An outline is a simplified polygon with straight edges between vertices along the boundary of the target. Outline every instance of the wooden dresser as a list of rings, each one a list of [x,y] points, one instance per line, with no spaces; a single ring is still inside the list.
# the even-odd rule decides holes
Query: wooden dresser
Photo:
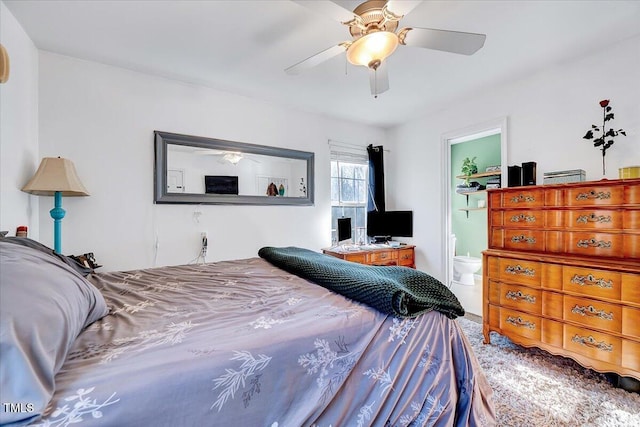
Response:
[[[490,332],[495,331],[524,346],[535,346],[554,354],[570,357],[586,367],[602,372],[612,372],[640,380],[640,179],[628,179],[488,190],[488,223],[489,249],[483,252],[483,331],[485,343],[490,343]]]
[[[411,245],[402,245],[396,249],[391,247],[385,248],[366,249],[358,250],[343,250],[336,248],[323,249],[323,253],[349,261],[363,264],[385,266],[394,265],[415,268],[415,246]]]

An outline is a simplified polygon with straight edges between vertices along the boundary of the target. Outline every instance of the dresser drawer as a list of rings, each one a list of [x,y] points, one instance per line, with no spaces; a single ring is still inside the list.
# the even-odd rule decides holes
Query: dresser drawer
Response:
[[[563,323],[556,321],[542,318],[542,342],[562,349],[563,343]]]
[[[532,251],[544,251],[544,232],[535,230],[515,229],[504,229],[504,248],[513,250]]]
[[[504,249],[504,229],[495,227],[492,227],[490,231],[489,238],[489,242],[488,244],[489,248],[498,249]]]
[[[615,234],[591,232],[570,232],[565,234],[565,244],[566,252],[579,255],[590,256],[622,257],[623,237],[621,234]]]
[[[414,249],[402,249],[398,251],[398,265],[405,266],[411,266],[415,265],[414,253]]]
[[[591,327],[614,333],[620,333],[622,328],[622,309],[619,305],[606,303],[600,301],[584,298],[580,298],[564,295],[564,319],[583,324],[584,326]]]
[[[562,294],[554,292],[543,292],[542,297],[542,314],[545,316],[554,318],[559,320],[563,320],[564,302],[564,297]]]
[[[502,280],[514,283],[530,285],[538,287],[540,286],[541,266],[538,262],[506,258],[501,258],[499,261],[499,278]]]
[[[629,307],[622,307],[622,333],[623,335],[640,339],[640,309],[633,308]]]
[[[484,275],[491,279],[500,279],[500,264],[501,260],[499,257],[491,256],[485,256],[482,269]]]
[[[500,305],[501,293],[501,285],[500,283],[493,280],[489,280],[489,293],[488,298],[490,303],[496,305]]]
[[[633,204],[640,204],[640,186],[639,182],[634,184],[629,184],[625,185],[625,193],[624,200],[627,205]]]
[[[352,254],[344,254],[343,257],[345,260],[358,263],[365,264],[367,263],[367,258],[365,253],[354,253]]]
[[[541,290],[521,286],[506,284],[500,284],[499,293],[499,301],[500,305],[529,313],[540,315],[542,302],[541,295]]]
[[[566,189],[565,203],[569,206],[580,206],[603,205],[615,205],[624,203],[624,186],[618,186],[595,185],[593,186],[585,186],[574,188]]]
[[[506,210],[504,213],[504,226],[509,227],[539,228],[544,225],[544,213],[539,210]]]
[[[499,328],[500,324],[500,308],[496,306],[492,305],[489,305],[488,310],[488,319],[483,319],[483,322],[488,322],[491,327],[495,328]]]
[[[536,188],[528,189],[524,188],[516,191],[511,191],[503,193],[502,204],[503,207],[517,207],[519,208],[540,207],[544,205],[544,190],[541,188]]]
[[[629,230],[640,230],[640,210],[626,210],[623,214],[623,228]]]
[[[397,259],[397,255],[395,251],[381,251],[377,252],[373,252],[369,254],[369,263],[375,265],[385,265],[396,264]]]
[[[500,308],[500,328],[505,332],[540,341],[541,337],[541,318],[533,315],[513,310],[502,308]]]
[[[621,300],[624,302],[628,302],[640,305],[640,273],[636,274],[630,273],[622,273],[621,276],[622,285],[621,296]]]
[[[557,210],[552,209],[544,211],[545,218],[544,226],[551,228],[565,228],[565,212],[561,210]]]
[[[621,339],[607,334],[594,331],[565,324],[564,327],[564,348],[570,351],[584,355],[591,358],[619,365],[621,361]]]
[[[623,237],[623,251],[622,251],[624,258],[640,259],[640,234],[625,234]]]
[[[619,300],[621,296],[621,291],[622,285],[621,274],[617,272],[592,268],[581,268],[577,267],[563,266],[563,289],[566,291],[615,300]]]
[[[634,341],[626,340],[622,340],[622,366],[640,372],[640,343]]]
[[[622,229],[623,217],[622,211],[608,210],[582,209],[584,210],[573,210],[565,211],[565,227],[572,229],[596,229],[600,230],[615,229]]]

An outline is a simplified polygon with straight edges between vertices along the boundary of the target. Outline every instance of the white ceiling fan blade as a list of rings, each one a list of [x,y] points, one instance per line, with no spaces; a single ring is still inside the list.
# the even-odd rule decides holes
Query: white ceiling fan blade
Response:
[[[406,15],[410,12],[422,2],[422,0],[410,1],[412,0],[389,0],[386,4],[387,10],[397,16],[401,17]]]
[[[294,2],[307,8],[315,11],[338,22],[343,23],[353,20],[355,17],[354,13],[331,1],[319,0],[291,0]]]
[[[383,61],[376,69],[369,68],[369,74],[370,86],[371,94],[375,97],[380,94],[387,91],[389,88],[389,80],[388,75],[387,62]]]
[[[472,55],[483,47],[487,35],[482,34],[423,28],[403,28],[399,33],[400,42],[405,45],[432,49],[461,54],[468,55]]]
[[[327,60],[342,53],[344,53],[348,45],[345,43],[341,43],[341,44],[333,46],[310,57],[296,64],[285,69],[286,74],[295,75],[314,67]]]

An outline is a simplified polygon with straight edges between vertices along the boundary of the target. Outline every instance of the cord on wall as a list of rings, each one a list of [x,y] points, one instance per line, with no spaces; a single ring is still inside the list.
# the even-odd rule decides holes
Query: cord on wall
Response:
[[[194,263],[196,264],[202,262],[203,264],[206,263],[206,259],[208,247],[208,241],[207,232],[201,232],[200,239],[200,250],[197,257],[191,261],[190,260],[190,264]]]
[[[155,236],[154,249],[153,266],[154,267],[158,266],[157,265],[157,260],[159,249],[159,237],[156,231]]]

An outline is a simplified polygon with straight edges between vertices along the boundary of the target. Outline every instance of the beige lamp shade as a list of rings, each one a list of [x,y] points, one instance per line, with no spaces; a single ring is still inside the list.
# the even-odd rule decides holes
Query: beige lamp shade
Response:
[[[67,159],[58,157],[45,157],[42,160],[37,171],[31,179],[21,190],[31,194],[42,196],[52,196],[59,190],[64,197],[90,196],[88,192],[81,182],[77,174],[73,162]]]
[[[4,83],[8,81],[9,76],[10,72],[10,62],[8,54],[6,50],[2,44],[0,44],[0,83]]]

